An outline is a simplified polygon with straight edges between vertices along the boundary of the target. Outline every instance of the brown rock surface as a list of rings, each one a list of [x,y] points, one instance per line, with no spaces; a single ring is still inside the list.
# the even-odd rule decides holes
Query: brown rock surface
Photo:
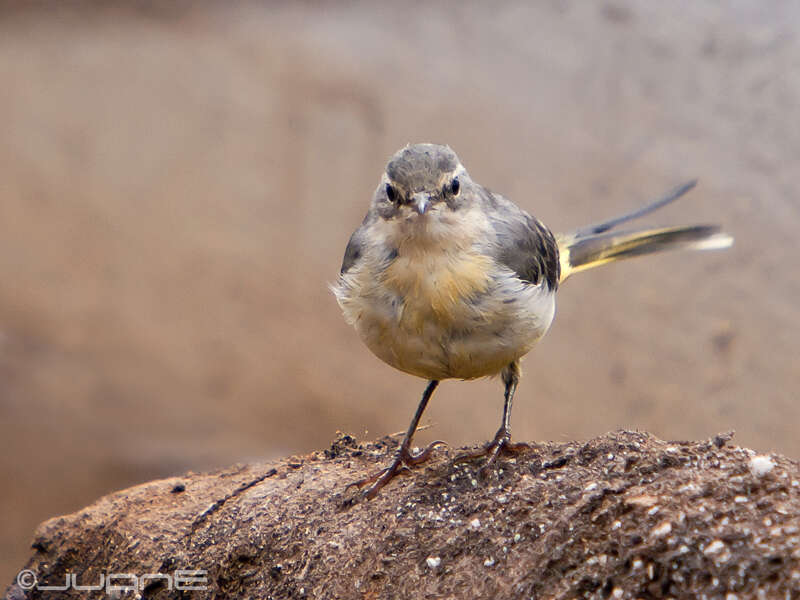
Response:
[[[78,513],[45,521],[35,534],[34,553],[27,565],[41,584],[64,585],[65,573],[75,573],[78,584],[99,584],[101,574],[180,574],[179,570],[203,569],[193,583],[206,589],[190,593],[198,598],[595,598],[726,597],[796,597],[800,592],[800,470],[797,463],[779,456],[757,456],[750,450],[730,445],[728,434],[703,442],[666,442],[644,433],[620,431],[585,442],[535,444],[514,459],[501,459],[497,469],[480,479],[477,464],[453,462],[454,451],[440,452],[427,466],[394,480],[374,501],[363,501],[345,486],[385,463],[391,441],[363,444],[343,435],[328,450],[266,464],[247,465],[151,482],[106,496]],[[162,580],[144,587],[142,598],[174,598],[181,594]],[[17,583],[7,591],[7,599],[50,597],[34,589],[26,595]],[[72,590],[57,597],[86,597]]]

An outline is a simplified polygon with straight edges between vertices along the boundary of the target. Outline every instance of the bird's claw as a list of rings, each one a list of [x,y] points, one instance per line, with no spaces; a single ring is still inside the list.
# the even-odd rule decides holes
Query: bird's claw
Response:
[[[433,451],[436,447],[446,445],[443,441],[437,440],[428,445],[425,449],[413,455],[409,448],[401,446],[397,452],[391,464],[387,467],[363,479],[350,483],[346,488],[356,487],[360,489],[368,485],[367,489],[363,491],[363,496],[368,499],[374,498],[381,489],[398,474],[402,472],[410,472],[411,468],[424,462],[429,459]]]
[[[480,473],[485,476],[490,468],[496,461],[500,454],[516,454],[529,448],[529,444],[518,442],[512,442],[510,431],[501,427],[496,434],[493,440],[480,449],[474,451],[463,453],[456,457],[455,462],[459,463],[481,458],[488,455],[488,457],[480,468]]]

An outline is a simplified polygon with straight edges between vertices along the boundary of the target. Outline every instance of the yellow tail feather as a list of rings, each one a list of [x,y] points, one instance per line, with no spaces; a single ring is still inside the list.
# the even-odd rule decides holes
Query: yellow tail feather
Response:
[[[733,237],[721,232],[717,226],[699,225],[641,230],[630,232],[587,234],[581,232],[556,236],[560,253],[561,283],[574,273],[615,261],[637,256],[669,250],[681,249],[705,250],[726,248],[732,245]]]

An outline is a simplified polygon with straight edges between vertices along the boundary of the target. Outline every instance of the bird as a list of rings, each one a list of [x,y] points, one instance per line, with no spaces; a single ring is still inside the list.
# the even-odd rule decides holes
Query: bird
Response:
[[[521,377],[520,361],[548,331],[554,319],[557,292],[566,279],[578,272],[623,259],[674,249],[720,249],[729,247],[734,239],[715,225],[697,225],[615,231],[616,227],[644,216],[676,200],[695,186],[696,180],[682,184],[659,199],[633,212],[563,234],[555,233],[511,201],[474,181],[450,146],[424,143],[404,146],[389,159],[362,224],[350,235],[338,278],[331,288],[346,320],[373,354],[390,366],[428,381],[407,431],[389,466],[353,484],[371,499],[399,473],[427,460],[440,440],[415,453],[410,445],[428,403],[441,380],[468,380],[499,375],[505,389],[501,424],[493,440],[481,449],[458,458],[487,457],[482,470],[494,463],[500,454],[517,452],[528,446],[512,441],[510,422],[513,397]]]

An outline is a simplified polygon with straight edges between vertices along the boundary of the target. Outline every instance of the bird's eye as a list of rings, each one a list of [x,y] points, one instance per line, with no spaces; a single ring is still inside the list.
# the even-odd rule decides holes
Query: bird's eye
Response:
[[[396,189],[392,185],[387,183],[385,189],[387,197],[391,202],[395,202],[397,195]]]
[[[460,188],[460,183],[458,179],[459,178],[454,178],[450,184],[450,192],[455,196],[459,194]]]

